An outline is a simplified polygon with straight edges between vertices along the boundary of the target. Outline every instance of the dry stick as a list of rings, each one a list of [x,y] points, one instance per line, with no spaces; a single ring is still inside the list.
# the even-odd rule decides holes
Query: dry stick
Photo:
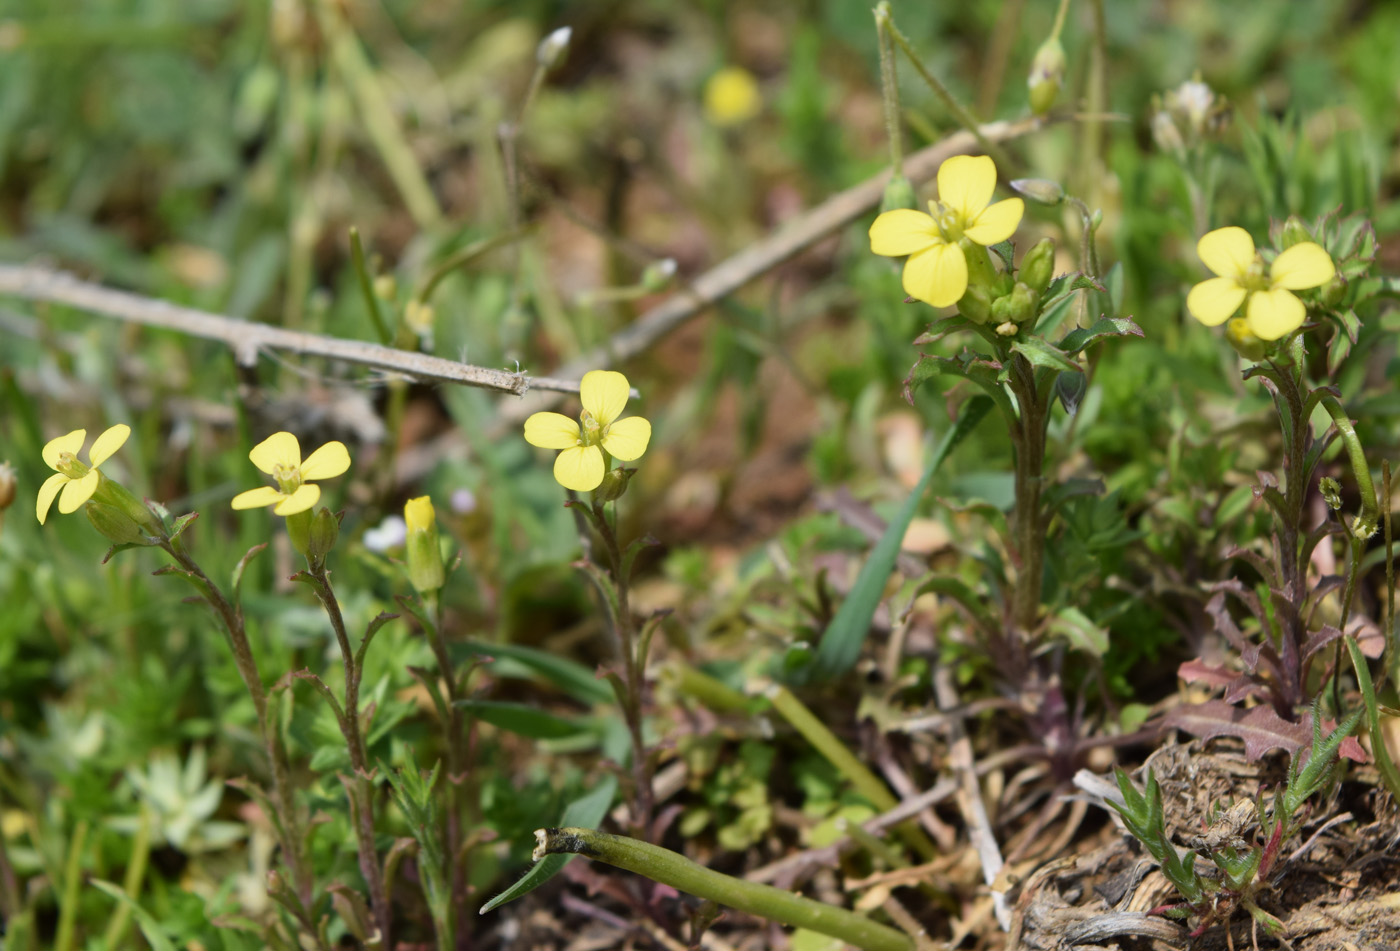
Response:
[[[357,341],[297,331],[227,317],[88,283],[63,272],[35,266],[0,266],[0,294],[62,304],[91,312],[223,342],[232,348],[240,365],[253,366],[260,350],[279,350],[326,358],[402,374],[423,381],[475,386],[520,396],[532,389],[556,390],[562,393],[578,393],[578,383],[556,378],[531,377],[523,373],[479,367],[434,356]]]
[[[685,289],[648,311],[602,346],[597,347],[565,365],[557,373],[566,378],[581,376],[584,372],[625,362],[650,348],[654,343],[722,299],[878,206],[891,173],[888,168],[871,178],[832,197],[697,277]],[[904,174],[914,185],[929,180],[948,157],[980,151],[977,139],[970,133],[961,131],[904,158]],[[992,143],[1006,142],[1043,127],[1042,120],[1028,119],[981,125],[982,138]],[[501,409],[499,428],[517,425],[534,412],[556,406],[558,398],[542,394]]]

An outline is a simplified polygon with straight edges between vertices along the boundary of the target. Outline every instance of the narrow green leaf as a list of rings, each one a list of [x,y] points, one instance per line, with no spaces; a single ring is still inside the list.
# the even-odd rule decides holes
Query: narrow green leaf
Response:
[[[1105,337],[1131,335],[1144,336],[1142,329],[1129,317],[1122,318],[1102,318],[1088,328],[1076,329],[1067,334],[1059,343],[1060,349],[1071,354],[1077,353],[1085,349],[1091,344]]]
[[[579,701],[589,704],[610,704],[614,700],[612,691],[606,683],[598,679],[593,671],[578,663],[544,651],[519,645],[472,642],[453,642],[448,647],[454,661],[485,656],[493,658],[491,669],[498,676],[527,677],[537,676],[543,678]]]
[[[558,825],[562,827],[573,827],[596,828],[601,822],[613,800],[617,787],[617,778],[609,774],[601,780],[593,790],[570,803],[565,809]],[[488,901],[480,910],[480,914],[484,914],[537,888],[556,875],[575,855],[547,855],[532,866],[530,870],[505,891]]]
[[[90,883],[98,889],[128,907],[134,916],[143,935],[153,951],[175,951],[174,945],[167,936],[158,920],[127,895],[125,891],[114,883],[95,879]]]
[[[842,604],[821,640],[811,665],[789,674],[789,681],[800,683],[812,679],[830,679],[850,669],[858,658],[885,586],[893,570],[904,535],[933,476],[955,446],[965,438],[991,409],[992,400],[978,395],[965,404],[956,423],[943,437],[920,480],[886,528],[862,569],[850,594]]]
[[[534,739],[555,739],[575,735],[588,729],[586,724],[566,719],[525,704],[505,701],[459,700],[454,705],[467,711],[473,716],[496,727]]]

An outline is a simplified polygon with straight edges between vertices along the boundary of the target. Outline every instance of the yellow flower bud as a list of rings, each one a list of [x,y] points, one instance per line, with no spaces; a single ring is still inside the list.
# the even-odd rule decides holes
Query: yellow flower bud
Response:
[[[1240,355],[1245,359],[1256,362],[1263,360],[1267,349],[1266,343],[1251,331],[1248,317],[1236,317],[1228,321],[1226,328],[1226,337],[1228,341]]]
[[[717,71],[706,83],[703,96],[703,109],[708,120],[716,126],[730,126],[742,123],[756,116],[762,108],[762,98],[756,79],[748,70],[738,66],[728,66]]]
[[[407,531],[405,554],[409,579],[414,588],[421,594],[436,592],[445,583],[445,574],[434,507],[428,495],[409,500],[405,505],[404,515]]]

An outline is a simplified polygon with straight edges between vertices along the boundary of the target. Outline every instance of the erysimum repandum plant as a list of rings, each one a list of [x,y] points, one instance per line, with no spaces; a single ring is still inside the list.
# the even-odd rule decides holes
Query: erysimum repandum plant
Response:
[[[878,215],[869,232],[873,253],[891,257],[908,256],[903,272],[903,287],[908,295],[938,308],[959,302],[969,287],[969,257],[977,270],[987,258],[983,249],[1009,239],[1021,221],[1025,205],[1019,197],[991,203],[998,173],[992,159],[985,156],[957,156],[944,162],[937,173],[939,200],[929,202],[930,215],[909,209],[897,209]]]
[[[577,421],[559,413],[541,412],[533,414],[525,422],[524,435],[527,442],[540,448],[562,450],[555,461],[554,476],[563,487],[576,491],[591,491],[599,487],[610,467],[609,460],[634,461],[645,453],[651,434],[651,424],[643,417],[620,418],[629,397],[630,389],[626,377],[619,372],[596,370],[583,375],[580,387],[582,413]]]
[[[1202,262],[1218,276],[1197,284],[1188,295],[1187,306],[1193,316],[1206,326],[1217,326],[1230,318],[1244,305],[1248,332],[1263,341],[1277,340],[1297,330],[1305,321],[1306,307],[1293,292],[1318,287],[1330,281],[1336,273],[1332,259],[1322,247],[1311,241],[1294,244],[1267,264],[1244,229],[1232,226],[1209,232],[1200,239],[1197,250]]]

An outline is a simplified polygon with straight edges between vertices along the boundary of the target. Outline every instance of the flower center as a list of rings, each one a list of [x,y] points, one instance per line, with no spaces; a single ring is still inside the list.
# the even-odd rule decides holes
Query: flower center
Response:
[[[956,243],[962,238],[965,226],[962,216],[950,207],[938,202],[930,202],[931,208],[936,226],[946,242],[950,244]]]
[[[580,445],[585,446],[600,445],[606,430],[590,412],[584,410],[580,417],[581,426],[580,431]]]
[[[273,478],[278,484],[279,489],[283,494],[291,495],[301,486],[302,480],[299,466],[288,466],[279,463],[274,466]]]
[[[1245,272],[1239,276],[1238,283],[1249,292],[1270,290],[1271,284],[1268,269],[1261,255],[1257,253]]]
[[[90,472],[90,467],[78,461],[74,453],[63,450],[59,455],[55,469],[72,480],[80,480]]]

